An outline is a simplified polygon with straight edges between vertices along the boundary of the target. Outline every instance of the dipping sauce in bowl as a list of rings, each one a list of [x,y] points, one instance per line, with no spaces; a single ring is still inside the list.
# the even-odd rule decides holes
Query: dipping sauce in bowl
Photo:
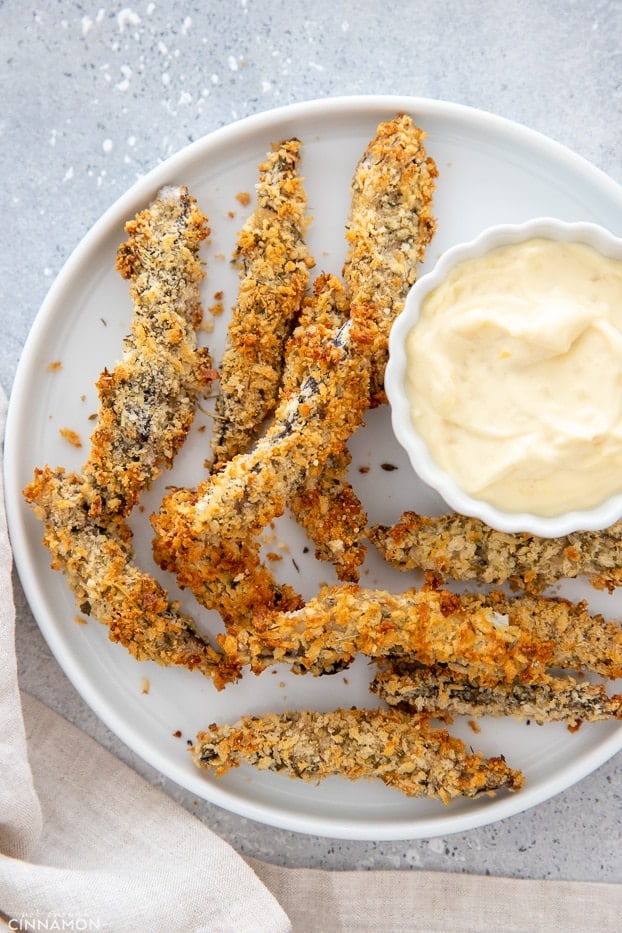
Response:
[[[518,226],[490,229],[472,243],[452,248],[442,257],[436,269],[414,286],[392,331],[386,384],[395,433],[410,455],[415,470],[458,511],[477,516],[502,530],[521,530],[551,536],[575,530],[606,527],[622,514],[622,241],[591,224],[566,224],[548,218]]]

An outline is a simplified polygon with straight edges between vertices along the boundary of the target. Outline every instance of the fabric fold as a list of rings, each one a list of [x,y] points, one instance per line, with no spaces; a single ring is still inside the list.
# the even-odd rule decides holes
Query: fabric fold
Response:
[[[286,933],[292,928],[284,911],[246,862],[224,841],[80,730],[28,694],[22,693],[22,704],[35,784],[43,815],[43,832],[28,861],[0,855],[0,912],[12,919],[15,929],[46,929],[80,929],[134,933],[217,933]]]
[[[418,870],[384,871],[333,871],[284,868],[249,859],[249,863],[288,913],[295,933],[390,933],[528,933],[558,933],[569,929],[586,933],[619,933],[622,913],[622,886],[613,884],[520,879]]]

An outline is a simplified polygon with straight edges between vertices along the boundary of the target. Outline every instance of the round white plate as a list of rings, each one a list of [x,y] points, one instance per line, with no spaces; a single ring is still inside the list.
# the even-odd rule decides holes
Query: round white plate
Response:
[[[440,171],[435,206],[439,226],[422,271],[455,241],[472,238],[491,222],[520,222],[536,215],[595,221],[622,235],[622,189],[590,164],[541,135],[502,119],[450,103],[403,97],[355,97],[303,103],[253,116],[202,138],[146,175],[101,218],[66,263],[37,316],[20,363],[10,403],[5,446],[6,493],[9,525],[17,567],[35,616],[57,660],[80,693],[111,730],[154,767],[199,797],[245,816],[283,828],[334,837],[376,840],[427,837],[466,830],[509,816],[546,799],[583,777],[622,747],[622,726],[611,724],[584,725],[575,735],[559,724],[542,727],[503,720],[483,720],[476,735],[465,722],[456,722],[451,730],[488,755],[502,754],[526,775],[525,789],[519,794],[443,803],[409,799],[377,782],[352,782],[334,777],[316,786],[243,767],[217,779],[198,770],[189,759],[188,740],[210,723],[232,721],[247,713],[308,707],[326,710],[342,705],[375,705],[367,687],[374,670],[361,660],[346,672],[323,678],[294,676],[286,669],[269,670],[218,692],[201,674],[134,661],[123,648],[108,641],[106,628],[95,621],[76,625],[77,609],[61,575],[50,570],[48,553],[41,544],[42,530],[20,495],[37,465],[81,468],[98,403],[94,384],[101,370],[118,360],[131,313],[127,285],[115,271],[115,251],[125,237],[123,224],[152,199],[163,184],[186,184],[209,217],[213,240],[203,251],[208,266],[203,298],[206,309],[215,303],[215,294],[223,290],[225,310],[235,301],[237,278],[229,263],[238,230],[248,212],[235,197],[241,192],[253,193],[258,168],[272,142],[293,134],[303,141],[303,170],[312,217],[309,239],[318,271],[340,272],[345,252],[344,228],[349,208],[349,183],[358,159],[379,122],[405,110],[428,133],[427,146]],[[417,481],[391,433],[387,408],[371,412],[367,424],[352,441],[352,479],[373,521],[392,522],[407,508],[439,513],[442,504]],[[157,507],[167,483],[194,485],[205,476],[203,463],[209,452],[209,417],[201,412],[172,473],[165,474],[144,500],[145,511],[134,516],[137,550],[142,567],[152,570],[211,633],[220,630],[219,618],[199,611],[189,594],[178,594],[172,579],[158,571],[151,559],[148,513]],[[334,581],[332,567],[317,564],[300,529],[287,518],[281,519],[267,548],[283,556],[274,566],[277,575],[311,596],[322,582]],[[362,577],[363,584],[404,591],[418,579],[389,569],[372,553]],[[596,610],[615,617],[618,600],[576,583],[566,592],[589,599]],[[202,335],[219,362],[227,313],[216,319],[214,333]],[[77,430],[86,445],[80,451],[61,438],[60,428]],[[49,364],[57,360],[63,367],[50,372]]]

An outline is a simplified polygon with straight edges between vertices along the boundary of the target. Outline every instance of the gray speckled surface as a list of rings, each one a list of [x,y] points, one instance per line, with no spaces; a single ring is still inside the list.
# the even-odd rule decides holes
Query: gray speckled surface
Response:
[[[286,103],[328,96],[393,92],[444,99],[492,111],[541,131],[577,152],[622,183],[622,133],[622,5],[616,0],[455,0],[378,3],[374,0],[317,0],[312,4],[291,0],[234,0],[230,2],[95,4],[42,0],[33,11],[19,0],[0,0],[0,63],[3,104],[0,116],[2,339],[0,346],[0,381],[9,394],[20,352],[38,307],[61,266],[91,225],[139,176],[192,140],[236,119]],[[246,854],[284,865],[335,868],[420,868],[524,877],[622,882],[622,758],[620,754],[571,789],[527,812],[491,826],[447,838],[393,843],[348,842],[305,836],[256,824],[195,799],[151,769],[108,732],[68,683],[42,638],[16,580],[18,623],[17,646],[22,687],[64,714]]]

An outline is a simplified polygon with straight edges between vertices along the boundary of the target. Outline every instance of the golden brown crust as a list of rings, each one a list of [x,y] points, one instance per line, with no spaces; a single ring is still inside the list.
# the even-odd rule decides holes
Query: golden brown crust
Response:
[[[425,134],[408,115],[403,114],[391,120],[379,124],[375,134],[358,163],[351,183],[351,207],[347,230],[348,250],[343,270],[343,274],[351,304],[366,308],[377,324],[377,341],[374,347],[371,386],[372,405],[385,400],[383,388],[390,329],[416,277],[418,266],[436,229],[436,221],[430,212],[438,172],[435,162],[426,152],[424,144]]]
[[[376,325],[374,344],[368,351],[371,369],[370,403],[375,405],[384,399],[383,384],[390,328],[402,308],[408,290],[415,281],[418,266],[437,225],[430,212],[437,171],[434,161],[426,154],[424,144],[425,135],[406,114],[380,124],[357,165],[351,182],[351,207],[347,227],[348,250],[343,269],[344,284],[354,315],[364,316]],[[324,473],[317,478],[312,476],[289,497],[290,508],[315,545],[316,558],[333,562],[339,580],[357,582],[366,551],[363,536],[367,521],[366,512],[346,477],[350,458],[345,446],[327,462]]]
[[[377,674],[370,686],[370,691],[391,705],[409,708],[414,712],[436,716],[511,717],[521,721],[529,720],[540,724],[559,721],[564,722],[574,731],[583,722],[592,722],[610,719],[622,719],[622,695],[607,696],[604,684],[595,684],[569,676],[545,676],[536,683],[514,682],[484,686],[475,684],[456,672],[440,666],[422,667],[399,661],[389,664]]]
[[[367,393],[369,370],[361,361],[360,345],[370,343],[370,330],[366,323],[350,320],[336,331],[334,306],[345,302],[343,286],[332,276],[320,276],[315,285],[315,318],[313,328],[299,328],[292,338],[302,379],[285,383],[273,421],[251,451],[237,456],[198,487],[196,495],[184,490],[174,490],[164,498],[160,511],[152,520],[156,535],[156,551],[159,561],[177,572],[181,584],[189,587],[200,602],[214,598],[214,591],[207,592],[204,580],[205,571],[231,542],[243,542],[244,546],[254,547],[253,538],[285,509],[290,492],[311,472],[319,473],[324,463],[360,423],[362,402]],[[248,620],[247,609],[257,614],[276,608],[273,603],[262,603],[260,590],[253,605],[240,605],[240,617]],[[229,589],[228,581],[223,580],[223,589]]]
[[[200,670],[220,687],[238,676],[239,668],[234,664],[228,666],[221,656],[197,630],[193,620],[182,613],[154,578],[139,569],[135,562],[130,530],[122,517],[109,514],[95,518],[91,505],[95,493],[92,484],[81,475],[47,468],[35,471],[34,481],[25,490],[25,497],[45,526],[44,543],[50,551],[53,569],[62,572],[74,595],[81,612],[107,625],[111,641],[122,643],[137,660],[152,660],[162,665],[179,665]]]
[[[205,217],[186,188],[164,188],[156,200],[125,225],[130,238],[117,249],[117,269],[129,281],[133,307],[131,329],[124,342],[122,358],[112,371],[104,370],[97,383],[100,399],[97,425],[92,435],[89,458],[83,468],[84,475],[100,493],[102,508],[128,515],[141,493],[161,471],[162,466],[170,467],[190,428],[198,395],[206,391],[215,376],[208,352],[197,347],[196,331],[202,316],[199,288],[204,273],[198,250],[209,233]]]
[[[448,591],[429,588],[410,590],[398,595],[344,584],[325,588],[299,611],[255,617],[252,628],[241,622],[230,627],[226,636],[218,638],[227,657],[258,672],[276,662],[288,663],[295,672],[330,673],[350,664],[358,652],[372,658],[405,657],[425,665],[445,664],[484,686],[517,680],[538,681],[550,667],[592,671],[612,680],[622,675],[622,628],[590,613],[584,604],[576,605],[566,600],[529,596],[509,598],[502,593],[457,595]]]
[[[314,545],[316,558],[333,564],[338,579],[347,582],[358,582],[361,564],[365,561],[367,549],[363,541],[367,523],[367,513],[346,476],[351,459],[348,448],[344,446],[343,450],[328,457],[321,476],[310,475],[304,484],[296,488],[289,498],[288,503],[295,518],[304,529]]]
[[[348,303],[341,284],[333,276],[319,276],[315,288],[317,320],[310,326],[307,312],[304,328],[298,328],[288,349],[293,361],[288,365],[274,422],[245,459],[237,458],[200,487],[194,510],[176,508],[175,501],[185,494],[171,493],[154,521],[159,560],[176,567],[199,600],[205,599],[203,582],[183,555],[192,552],[203,566],[196,544],[201,542],[208,564],[224,540],[252,538],[289,504],[295,515],[302,515],[303,508],[324,495],[318,481],[323,465],[332,457],[332,466],[344,458],[345,443],[361,421],[372,391],[361,385],[385,357],[391,321],[399,306],[389,296],[397,290],[393,279],[398,273],[410,281],[434,227],[429,211],[436,169],[422,147],[423,133],[405,116],[381,125],[360,164],[353,183],[353,218],[349,233],[351,246],[345,268],[358,301],[350,303],[350,318],[342,328],[336,321],[345,315]],[[327,506],[331,516],[323,536],[318,522],[305,521],[308,532],[318,539],[318,550],[329,534],[327,551],[339,557],[340,576],[357,577],[357,563],[365,554],[360,539],[344,541],[344,536],[363,526],[365,514],[349,484],[342,480],[329,484],[335,507]],[[374,222],[375,259],[370,267],[361,239],[364,224]],[[379,301],[371,302],[372,290],[379,291]],[[172,541],[182,553],[173,554]]]
[[[369,529],[369,537],[386,560],[400,570],[420,569],[457,580],[471,580],[499,585],[509,582],[514,588],[522,588],[535,593],[560,580],[586,575],[594,587],[611,591],[622,584],[622,521],[600,532],[576,532],[560,538],[542,538],[526,533],[505,533],[492,529],[479,520],[453,513],[434,517],[422,516],[408,510],[394,526],[377,525]]]
[[[299,139],[291,138],[274,145],[273,150],[259,167],[260,175],[257,187],[257,206],[240,232],[234,258],[239,262],[241,269],[239,292],[228,329],[226,346],[220,369],[220,384],[216,404],[216,425],[212,445],[214,471],[238,453],[245,452],[259,434],[265,420],[275,408],[282,372],[285,341],[290,333],[309,282],[309,270],[315,264],[304,240],[308,219],[306,215],[306,196],[302,180],[298,174],[301,146]]]
[[[288,497],[288,505],[295,519],[304,529],[315,546],[315,558],[333,563],[339,580],[358,581],[358,569],[365,557],[366,549],[361,540],[368,520],[364,509],[346,478],[350,455],[345,443],[326,459],[322,471],[310,470],[299,485],[292,484]],[[320,325],[325,330],[328,340],[331,333],[335,333],[348,321],[349,305],[344,293],[339,302],[325,306],[323,321],[317,322],[317,302],[309,301],[303,306],[297,331],[287,347],[283,392],[292,394],[303,381],[305,376],[305,353],[300,351],[305,342],[299,335],[310,334]]]
[[[187,533],[181,517],[187,516],[190,521],[198,502],[197,490],[178,489],[165,498],[160,513],[151,517],[156,533],[153,543],[153,557],[162,569],[176,574],[178,585],[183,589],[190,589],[204,608],[218,611],[226,627],[239,618],[250,620],[256,613],[271,610],[291,611],[303,606],[303,599],[292,587],[278,583],[271,572],[261,560],[259,542],[252,537],[244,538],[240,536],[218,538],[207,544],[195,536]],[[173,496],[175,501],[175,521],[169,521],[167,503]]]
[[[45,527],[44,542],[52,556],[52,567],[64,574],[82,612],[107,625],[111,639],[124,645],[136,659],[200,669],[219,686],[239,675],[236,664],[228,666],[154,578],[139,569],[135,562],[130,530],[124,519],[164,463],[169,464],[184,439],[193,416],[196,396],[208,384],[207,355],[196,348],[196,331],[202,317],[198,289],[203,273],[197,250],[207,233],[204,217],[186,189],[164,189],[157,200],[126,225],[131,238],[118,249],[117,265],[122,274],[131,280],[133,307],[131,331],[125,342],[123,359],[111,373],[104,372],[99,380],[100,408],[89,455],[81,474],[50,468],[38,469],[23,495]]]
[[[432,728],[426,719],[390,709],[340,709],[326,713],[302,711],[244,717],[232,725],[210,726],[209,730],[198,734],[192,753],[196,765],[221,775],[242,763],[252,764],[262,771],[269,770],[314,783],[334,774],[353,780],[377,779],[411,797],[440,798],[445,804],[458,797],[475,797],[505,789],[515,791],[522,787],[523,777],[521,773],[508,767],[502,758],[487,758],[468,750],[460,740],[452,737],[443,729]]]

